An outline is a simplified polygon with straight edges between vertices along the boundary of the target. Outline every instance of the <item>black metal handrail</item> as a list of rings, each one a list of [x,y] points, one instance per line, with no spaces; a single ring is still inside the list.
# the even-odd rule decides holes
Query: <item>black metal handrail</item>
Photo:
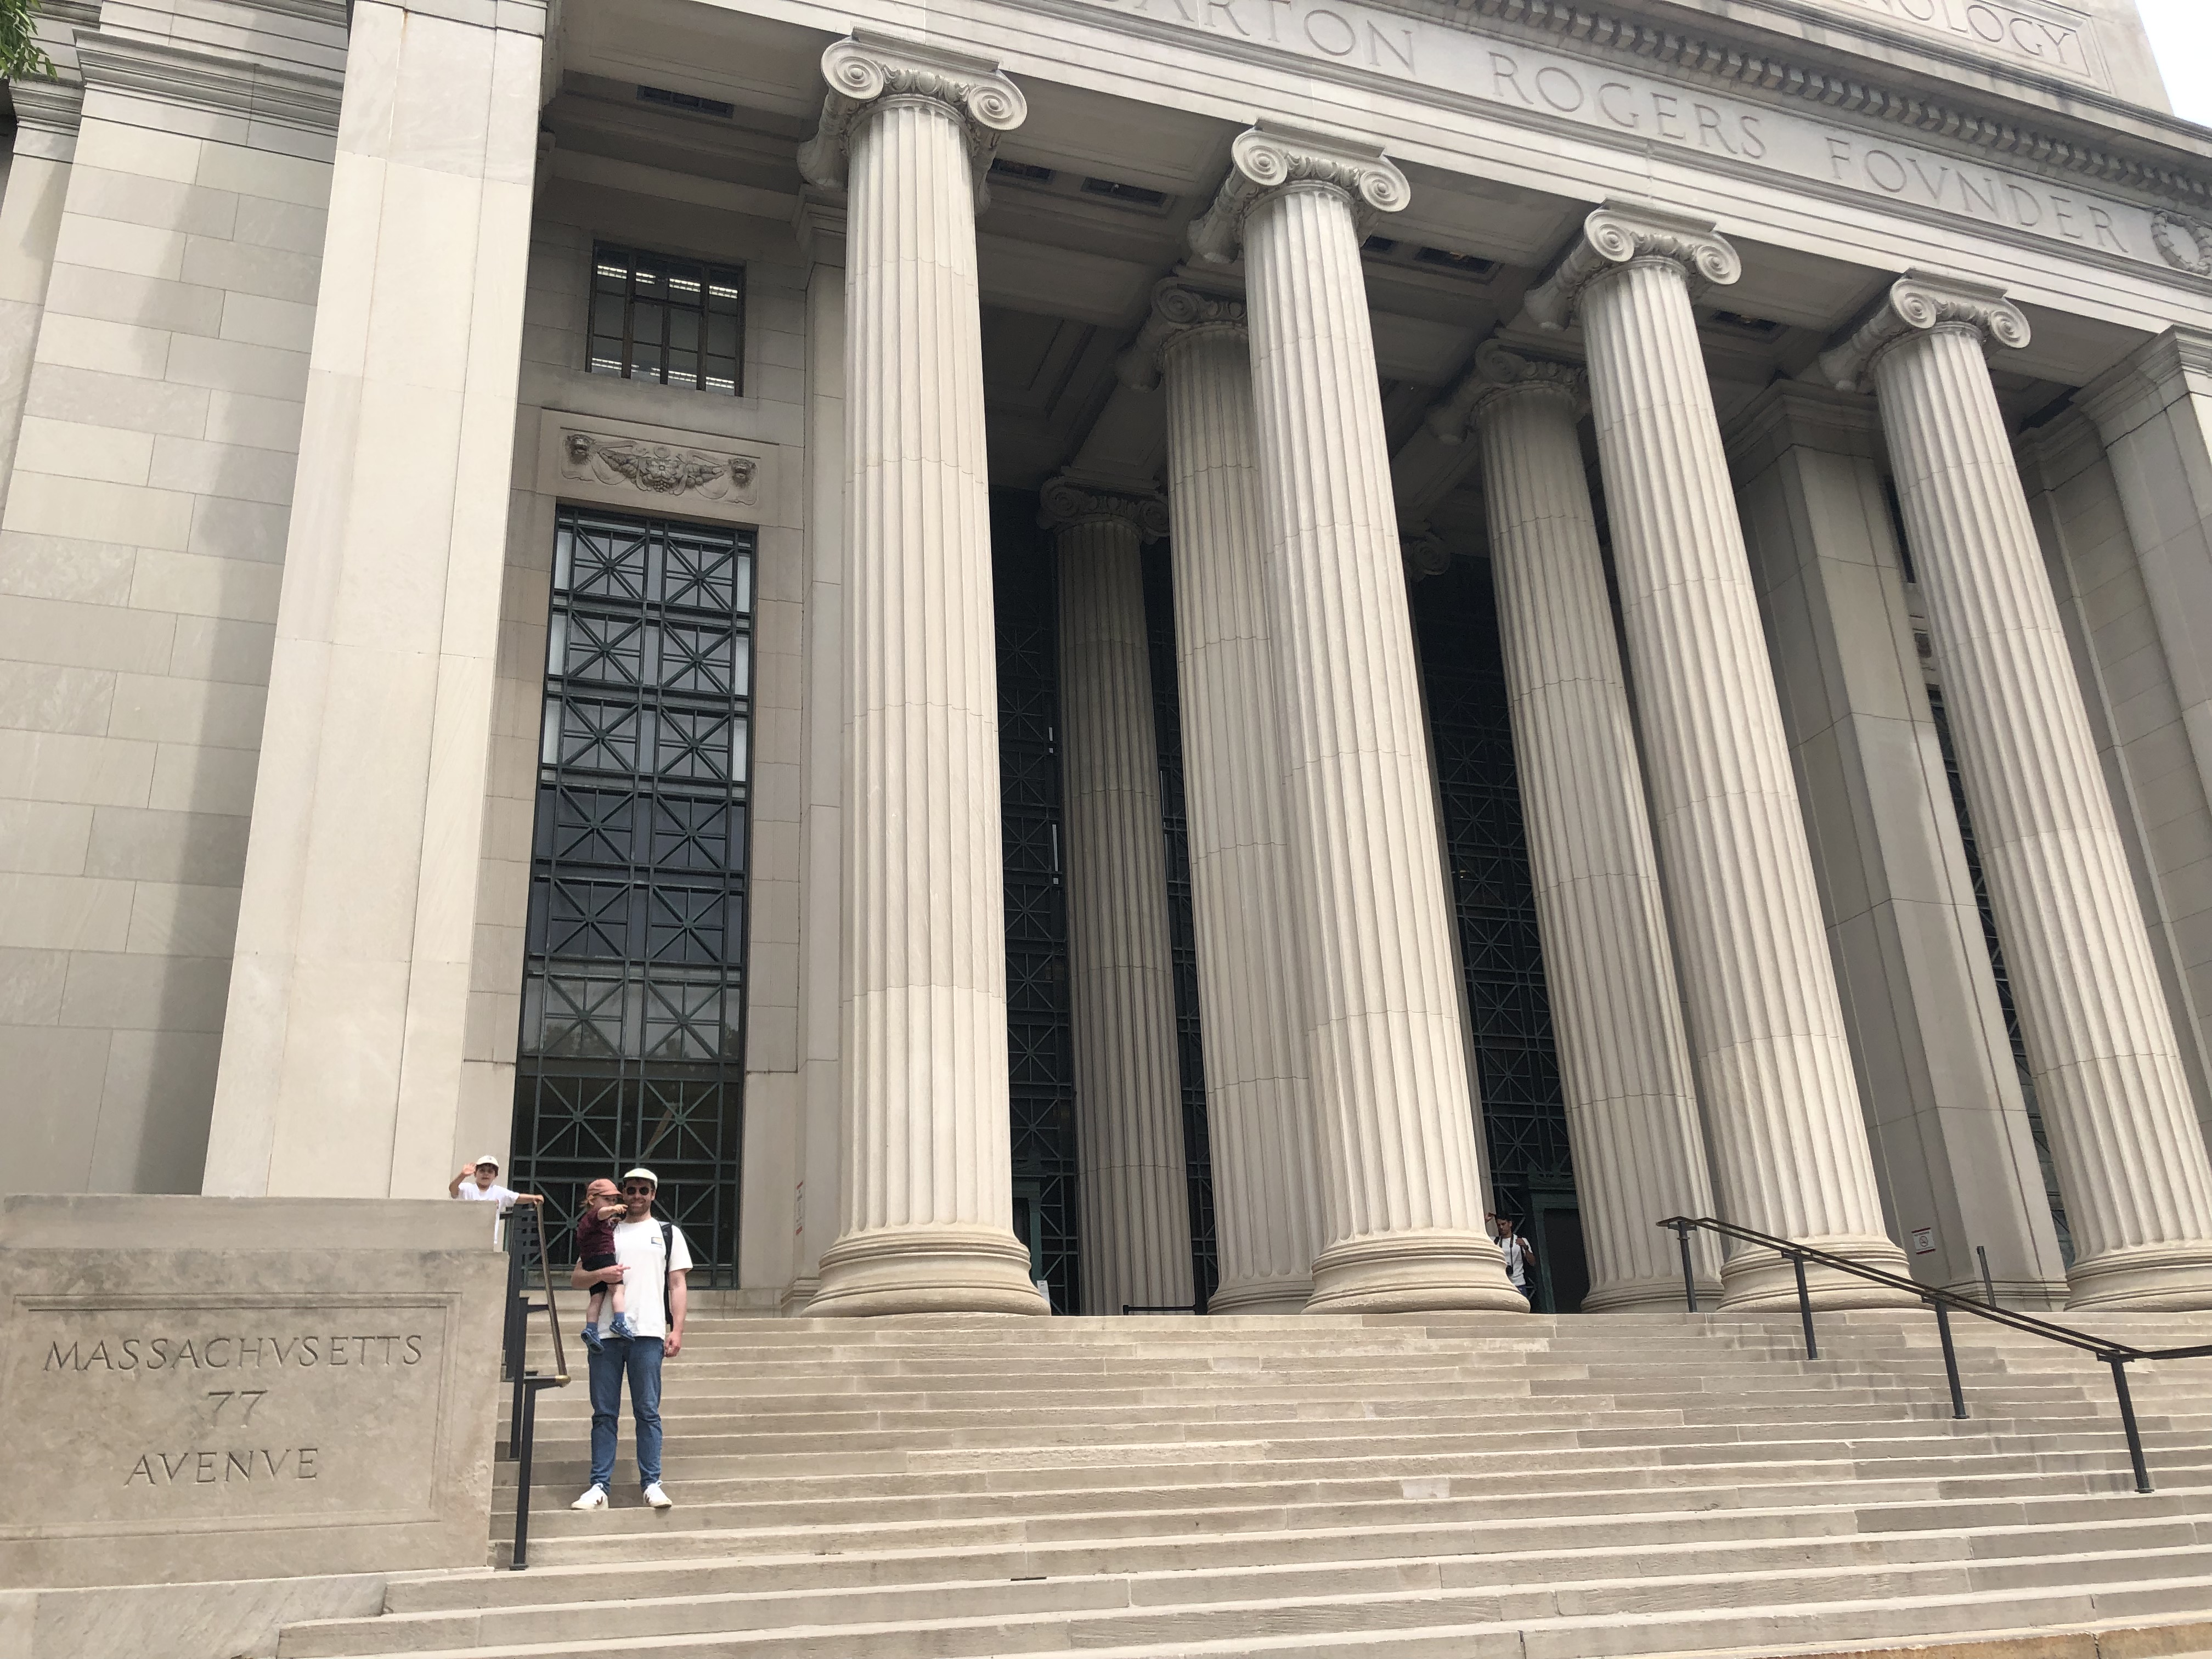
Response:
[[[1711,1218],[1673,1217],[1656,1224],[1674,1231],[1680,1246],[1688,1310],[1699,1311],[1689,1241],[1693,1229],[1772,1249],[1793,1263],[1808,1359],[1818,1359],[1819,1349],[1805,1268],[1808,1262],[1909,1293],[1930,1306],[1936,1314],[1955,1419],[1968,1417],[1948,1316],[1952,1309],[2091,1353],[2111,1368],[2138,1493],[2153,1491],[2124,1367],[2132,1362],[2212,1357],[2212,1344],[2150,1351],[2078,1330],[1996,1304],[1993,1291],[1986,1303],[1798,1243]]]
[[[537,1394],[545,1387],[565,1387],[569,1382],[557,1311],[554,1275],[547,1256],[540,1205],[516,1204],[507,1214],[507,1243],[510,1266],[503,1358],[503,1377],[514,1384],[508,1442],[509,1455],[518,1462],[516,1513],[510,1568],[520,1571],[526,1567]],[[531,1370],[526,1364],[530,1316],[541,1311],[546,1315],[554,1366],[550,1374]],[[541,1305],[530,1299],[529,1272],[533,1261],[543,1279],[546,1301]]]

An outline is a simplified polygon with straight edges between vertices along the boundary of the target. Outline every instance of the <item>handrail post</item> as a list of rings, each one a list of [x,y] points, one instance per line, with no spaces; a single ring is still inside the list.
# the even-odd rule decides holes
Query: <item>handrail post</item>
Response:
[[[1954,1419],[1963,1419],[1970,1416],[1964,1398],[1948,1310],[1941,1301],[1932,1302],[1935,1313],[1945,1363]]]
[[[1992,1307],[1997,1306],[1996,1300],[1985,1245],[1977,1244],[1976,1249],[1987,1304]]]
[[[520,1443],[515,1524],[510,1570],[524,1570],[527,1565],[528,1528],[534,1442],[535,1406],[538,1379],[520,1383],[521,1437]]]
[[[1817,1360],[1819,1353],[1805,1267],[1805,1257],[1801,1254],[1792,1254],[1791,1260],[1793,1264],[1808,1360]]]
[[[2147,1468],[2139,1428],[2135,1413],[2125,1369],[2129,1359],[2118,1353],[2108,1353],[2104,1356],[2112,1370],[2124,1429],[2127,1438],[2137,1493],[2151,1493],[2154,1489]]]
[[[1690,1241],[1691,1222],[1679,1218],[1668,1224],[1676,1233],[1680,1257],[1687,1311],[1693,1314],[1699,1311]]]

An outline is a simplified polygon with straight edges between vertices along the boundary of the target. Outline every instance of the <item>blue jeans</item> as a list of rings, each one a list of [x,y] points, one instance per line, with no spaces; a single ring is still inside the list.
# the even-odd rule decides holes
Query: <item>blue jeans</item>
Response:
[[[636,1439],[636,1460],[641,1486],[659,1481],[662,1435],[659,1411],[664,1344],[662,1338],[610,1338],[589,1355],[589,1384],[592,1416],[591,1437],[592,1484],[604,1489],[611,1487],[616,1458],[623,1379],[627,1373],[631,1395]]]

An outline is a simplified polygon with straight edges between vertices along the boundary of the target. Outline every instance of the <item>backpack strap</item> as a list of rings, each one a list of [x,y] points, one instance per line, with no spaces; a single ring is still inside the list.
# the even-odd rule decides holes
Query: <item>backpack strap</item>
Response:
[[[672,1224],[664,1218],[659,1224],[664,1246],[663,1322],[665,1326],[672,1327],[674,1316],[672,1297]]]

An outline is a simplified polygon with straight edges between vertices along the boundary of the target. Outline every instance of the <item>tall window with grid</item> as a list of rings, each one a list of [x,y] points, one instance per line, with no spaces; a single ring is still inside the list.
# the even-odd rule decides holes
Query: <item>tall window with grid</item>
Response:
[[[557,521],[517,1082],[514,1165],[519,1186],[546,1194],[557,1248],[588,1181],[645,1164],[660,1176],[659,1214],[684,1226],[705,1282],[734,1282],[743,1062],[744,963],[753,547],[750,533],[565,507]]]
[[[1571,1203],[1574,1177],[1521,804],[1498,618],[1487,563],[1462,557],[1414,589],[1414,614],[1431,729],[1494,1202],[1532,1234],[1535,1212],[1548,1203]]]
[[[594,250],[589,328],[589,366],[592,371],[675,386],[735,395],[742,391],[744,280],[742,267],[704,264],[601,243]]]

